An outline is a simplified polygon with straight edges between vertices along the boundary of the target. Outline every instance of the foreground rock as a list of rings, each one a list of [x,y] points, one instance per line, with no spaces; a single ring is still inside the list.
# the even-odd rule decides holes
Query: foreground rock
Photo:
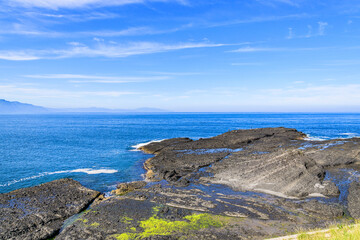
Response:
[[[56,238],[61,240],[84,239],[96,240],[107,239],[193,239],[216,239],[220,240],[233,239],[263,239],[273,236],[285,235],[289,232],[295,232],[300,228],[304,229],[326,227],[329,222],[339,221],[344,213],[342,207],[337,204],[332,204],[315,200],[307,201],[297,201],[276,197],[270,197],[264,194],[244,194],[233,192],[225,187],[211,186],[203,190],[203,186],[194,186],[190,188],[175,187],[167,185],[157,184],[133,191],[125,195],[111,197],[81,214],[75,221],[67,226]]]
[[[77,182],[71,179],[61,179],[33,187],[16,190],[5,194],[0,194],[0,239],[17,239],[22,240],[27,239],[31,240],[38,239],[47,239],[57,234],[63,224],[64,220],[86,208],[100,193],[86,188]]]

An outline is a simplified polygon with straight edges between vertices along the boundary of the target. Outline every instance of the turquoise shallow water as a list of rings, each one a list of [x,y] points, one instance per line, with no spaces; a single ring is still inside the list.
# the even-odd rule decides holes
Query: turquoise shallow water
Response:
[[[133,150],[134,145],[150,141],[176,137],[189,137],[194,139],[214,136],[230,130],[280,126],[295,128],[307,134],[313,138],[327,139],[334,138],[344,138],[360,136],[360,114],[216,114],[182,114],[172,113],[170,114],[76,114],[52,115],[0,115],[0,192],[8,192],[20,188],[32,186],[59,178],[69,177],[77,180],[86,186],[103,192],[107,192],[115,188],[116,183],[142,179],[142,162],[150,156]]]

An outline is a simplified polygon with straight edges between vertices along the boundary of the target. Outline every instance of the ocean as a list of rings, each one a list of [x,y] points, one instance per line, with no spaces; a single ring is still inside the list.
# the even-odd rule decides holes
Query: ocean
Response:
[[[360,114],[329,114],[265,113],[187,113],[168,113],[164,114],[63,114],[41,115],[0,115],[0,194],[21,188],[28,187],[60,178],[73,178],[89,188],[107,193],[116,188],[117,183],[137,180],[141,180],[145,172],[142,166],[143,162],[151,156],[135,150],[137,145],[151,141],[177,137],[188,137],[195,139],[214,136],[230,130],[269,127],[284,127],[295,128],[307,134],[310,139],[324,139],[360,137]]]

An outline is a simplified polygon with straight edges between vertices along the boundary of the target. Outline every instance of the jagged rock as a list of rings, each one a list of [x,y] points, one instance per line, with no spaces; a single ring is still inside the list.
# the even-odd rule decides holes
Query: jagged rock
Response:
[[[31,240],[40,239],[47,239],[55,235],[60,229],[65,219],[73,215],[78,213],[87,207],[100,193],[86,188],[78,182],[71,179],[61,179],[39,185],[34,187],[21,189],[0,195],[0,239],[17,239],[22,240],[27,239]]]
[[[350,185],[348,197],[348,209],[350,213],[353,218],[360,219],[360,183],[358,182],[352,182]]]

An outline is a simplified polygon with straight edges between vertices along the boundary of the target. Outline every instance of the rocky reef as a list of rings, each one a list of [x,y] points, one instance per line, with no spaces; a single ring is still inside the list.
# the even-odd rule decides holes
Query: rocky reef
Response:
[[[360,184],[356,175],[360,169],[360,138],[319,141],[308,141],[306,135],[294,129],[282,128],[266,128],[259,129],[231,131],[215,137],[195,141],[188,138],[178,138],[155,142],[142,146],[140,150],[155,155],[143,164],[147,172],[145,181],[119,184],[111,197],[98,199],[87,210],[65,222],[55,239],[206,239],[262,239],[290,234],[301,229],[321,228],[336,222],[351,222],[355,218],[360,218]],[[34,188],[22,189],[0,196],[0,219],[5,219],[0,231],[0,238],[29,239],[45,239],[58,231],[65,218],[80,211],[96,197],[99,193],[80,187],[78,183],[60,179],[57,183],[48,183]],[[27,212],[21,212],[24,205],[14,203],[10,198],[20,199],[21,194],[29,194],[31,201],[27,202]],[[52,202],[40,207],[39,203],[50,196],[49,188],[53,189]],[[29,218],[27,228],[19,223],[25,216]],[[39,217],[39,212],[46,213],[47,218]],[[76,197],[69,196],[75,193]]]
[[[47,239],[54,236],[58,233],[66,219],[86,209],[89,205],[100,193],[83,187],[80,183],[71,179],[62,179],[46,183],[38,186],[16,190],[5,194],[0,194],[0,239],[17,239],[21,240],[28,239]]]

